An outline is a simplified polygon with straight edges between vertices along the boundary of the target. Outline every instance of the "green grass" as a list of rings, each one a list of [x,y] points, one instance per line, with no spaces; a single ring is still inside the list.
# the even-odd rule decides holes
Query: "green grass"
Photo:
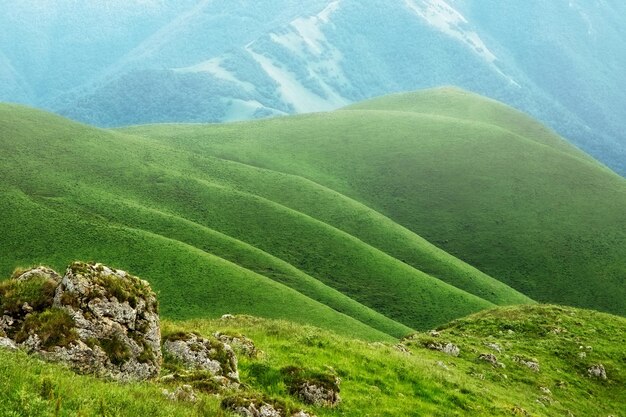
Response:
[[[224,417],[228,415],[220,410],[220,400],[206,396],[198,404],[178,403],[167,400],[161,393],[162,387],[149,383],[137,383],[117,384],[92,377],[80,376],[60,365],[48,363],[20,352],[11,352],[0,349],[0,415],[7,417],[27,417],[125,416],[185,416],[207,416]]]
[[[242,316],[227,320],[194,320],[182,322],[164,321],[164,332],[196,331],[206,337],[216,331],[249,336],[264,353],[257,358],[239,357],[240,378],[245,385],[243,394],[223,394],[260,397],[275,400],[291,409],[308,409],[320,417],[333,416],[508,416],[521,415],[559,417],[568,415],[598,417],[614,416],[623,417],[626,406],[626,357],[624,351],[626,319],[597,312],[565,307],[535,305],[519,307],[502,307],[490,310],[441,326],[439,339],[456,343],[462,351],[457,358],[423,348],[421,341],[433,337],[426,333],[418,333],[406,341],[411,354],[400,352],[390,343],[369,343],[306,325]],[[173,389],[165,383],[118,384],[104,382],[95,378],[75,375],[61,366],[48,364],[19,352],[0,351],[0,416],[97,416],[172,415],[225,416],[219,407],[221,398],[199,390],[199,404],[167,402],[160,392],[163,387]],[[294,377],[294,368],[298,377],[331,380],[339,376],[342,402],[333,409],[306,406],[290,393],[290,383]],[[604,381],[587,376],[587,367],[601,362],[607,370],[608,380]],[[540,364],[540,372],[534,372],[515,361],[516,357],[533,358]],[[497,368],[477,358],[482,353],[494,353],[505,368]],[[485,343],[498,344],[502,350],[501,354],[489,349]]]
[[[202,153],[182,149],[175,143],[163,145],[152,139],[89,128],[47,114],[13,106],[2,106],[1,172],[3,245],[0,269],[8,274],[16,266],[41,263],[60,269],[75,259],[98,260],[147,279],[161,293],[162,314],[174,318],[213,317],[226,313],[245,313],[277,318],[281,317],[321,326],[370,339],[398,338],[416,328],[426,328],[498,304],[531,302],[526,297],[442,251],[368,207],[330,189],[295,176],[260,169]]]
[[[190,125],[185,126],[169,125],[135,127],[124,131],[152,138],[162,144],[298,177],[333,190],[395,222],[395,227],[376,222],[395,237],[388,240],[362,217],[358,220],[328,213],[327,206],[312,202],[316,197],[300,200],[268,194],[282,203],[335,226],[424,272],[497,304],[506,304],[497,292],[489,299],[486,276],[442,268],[447,262],[432,262],[433,257],[424,257],[425,247],[401,231],[425,238],[442,249],[535,300],[562,303],[626,314],[626,181],[523,114],[496,102],[454,89],[441,89],[385,97],[334,112],[262,121],[212,126]]]
[[[100,261],[148,280],[159,293],[162,315],[174,319],[215,317],[225,313],[241,313],[308,323],[367,340],[399,338],[415,329],[426,329],[495,305],[533,303],[532,299],[593,307],[621,314],[626,313],[626,230],[626,183],[530,119],[496,103],[457,91],[444,90],[392,97],[337,112],[224,125],[160,125],[108,131],[80,125],[46,113],[11,105],[0,105],[0,231],[0,274],[7,276],[17,266],[46,264],[60,270],[75,259]]]

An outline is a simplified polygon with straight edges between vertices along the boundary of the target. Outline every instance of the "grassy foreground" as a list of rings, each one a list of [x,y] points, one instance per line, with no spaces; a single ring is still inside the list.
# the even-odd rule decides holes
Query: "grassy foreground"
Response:
[[[422,332],[402,342],[409,352],[402,352],[391,343],[367,343],[308,326],[243,316],[228,320],[173,322],[164,322],[164,331],[191,330],[207,335],[217,331],[246,334],[264,353],[255,360],[239,355],[241,378],[248,390],[287,402],[295,407],[309,409],[319,416],[560,416],[568,415],[597,417],[622,416],[626,406],[626,357],[624,351],[626,319],[580,309],[539,306],[496,308],[441,326],[438,338]],[[197,404],[169,402],[160,394],[161,387],[156,383],[122,385],[76,375],[60,366],[47,364],[24,354],[0,350],[0,416],[134,416],[138,415],[171,416],[224,416],[218,397],[202,394]],[[341,403],[335,409],[315,408],[301,404],[288,394],[280,369],[294,365],[312,371],[336,373],[341,379]],[[424,344],[434,340],[458,344],[461,354],[455,357],[424,348]],[[608,377],[607,381],[589,377],[587,368],[600,363],[604,365]],[[496,367],[478,358],[481,353],[493,353],[504,367]],[[540,369],[535,372],[520,363],[519,358],[538,362]],[[499,345],[500,353],[486,345]]]

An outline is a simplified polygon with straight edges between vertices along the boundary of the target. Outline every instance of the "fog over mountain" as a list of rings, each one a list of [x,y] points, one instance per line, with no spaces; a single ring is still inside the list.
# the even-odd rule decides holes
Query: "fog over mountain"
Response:
[[[623,52],[626,39],[626,3],[616,0],[491,1],[481,0],[312,0],[305,3],[289,0],[76,1],[72,0],[0,0],[0,100],[24,103],[49,109],[74,119],[103,126],[113,126],[152,122],[228,121],[304,112],[331,110],[376,95],[451,84],[504,101],[536,117],[621,174],[626,175],[626,56]]]

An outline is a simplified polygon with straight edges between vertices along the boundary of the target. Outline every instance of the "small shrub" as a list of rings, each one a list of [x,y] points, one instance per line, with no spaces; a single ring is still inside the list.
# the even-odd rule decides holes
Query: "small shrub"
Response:
[[[107,355],[110,361],[115,365],[120,365],[129,360],[131,355],[131,353],[128,347],[120,338],[116,333],[111,338],[105,339],[100,339],[100,345]]]
[[[25,281],[8,280],[0,283],[0,309],[8,312],[13,315],[18,315],[22,313],[22,307],[26,302],[36,311],[44,310],[52,305],[55,291],[58,285],[54,280],[43,277],[35,277]]]
[[[56,346],[65,347],[79,338],[75,328],[75,323],[72,317],[64,310],[57,308],[52,308],[40,313],[34,313],[27,316],[22,325],[20,330],[16,333],[15,340],[19,343],[23,342],[32,334],[38,334],[42,348],[47,349]]]
[[[43,399],[48,400],[54,399],[55,387],[52,381],[49,377],[44,377],[41,382],[40,395]]]
[[[328,373],[315,372],[307,370],[294,366],[289,366],[281,369],[281,373],[284,375],[285,384],[289,387],[290,393],[294,394],[303,383],[310,383],[324,388],[329,390],[333,390],[338,393],[340,392],[336,376],[332,374]]]

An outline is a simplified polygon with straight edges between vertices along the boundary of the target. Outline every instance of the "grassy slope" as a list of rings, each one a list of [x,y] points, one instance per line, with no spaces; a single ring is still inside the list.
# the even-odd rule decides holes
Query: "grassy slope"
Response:
[[[217,330],[248,335],[265,354],[258,359],[239,358],[241,378],[249,388],[286,401],[295,406],[310,409],[289,396],[278,370],[293,365],[327,373],[332,368],[340,377],[342,403],[335,409],[313,409],[317,416],[500,416],[523,415],[552,417],[568,415],[596,417],[624,416],[626,398],[623,394],[626,381],[626,364],[623,350],[626,319],[590,311],[550,306],[533,306],[490,310],[444,326],[438,340],[455,342],[462,349],[458,358],[422,348],[420,343],[431,338],[426,334],[417,334],[409,344],[410,355],[398,351],[388,344],[362,342],[310,327],[285,322],[242,317],[231,320],[172,322],[165,323],[166,332],[182,328],[210,334]],[[48,365],[22,354],[0,350],[0,415],[27,415],[35,417],[53,415],[58,402],[60,416],[81,415],[87,416],[104,415],[132,416],[137,415],[187,415],[222,416],[217,397],[201,395],[198,405],[165,402],[158,386],[147,384],[116,385],[84,376],[76,376],[56,365]],[[601,362],[607,370],[608,381],[600,381],[587,376],[587,367]],[[496,368],[478,359],[479,353],[495,353],[506,368]],[[539,361],[540,371],[536,373],[515,362],[516,355]],[[488,342],[500,344],[502,353],[493,352],[484,345]]]
[[[296,177],[266,171],[175,147],[159,145],[152,140],[93,129],[39,112],[13,106],[2,106],[1,171],[3,198],[0,225],[4,233],[0,268],[7,275],[13,267],[43,262],[59,269],[74,259],[95,259],[123,268],[150,280],[161,291],[165,315],[179,318],[217,315],[227,312],[249,313],[271,317],[288,317],[369,338],[385,337],[380,332],[399,337],[413,328],[426,328],[492,305],[530,301],[523,296],[443,252],[370,209],[332,191]],[[410,265],[404,257],[394,258],[394,247],[419,260],[428,274]],[[468,293],[431,276],[450,282],[467,282],[466,288],[490,301]],[[372,236],[371,244],[348,232],[357,228]],[[311,202],[335,202],[331,207]],[[308,213],[306,207],[317,207]]]
[[[354,106],[342,111],[250,123],[213,126],[160,126],[131,128],[129,132],[151,136],[162,143],[301,177],[332,189],[381,213],[409,230],[535,299],[595,308],[626,315],[626,181],[591,159],[527,117],[495,102],[453,89],[443,89],[414,94],[392,96]],[[423,260],[404,250],[408,245],[376,241],[376,231],[320,213],[324,210],[313,205],[299,208],[312,216],[317,216],[421,270]],[[475,289],[453,274],[423,267],[435,276],[473,293]]]

